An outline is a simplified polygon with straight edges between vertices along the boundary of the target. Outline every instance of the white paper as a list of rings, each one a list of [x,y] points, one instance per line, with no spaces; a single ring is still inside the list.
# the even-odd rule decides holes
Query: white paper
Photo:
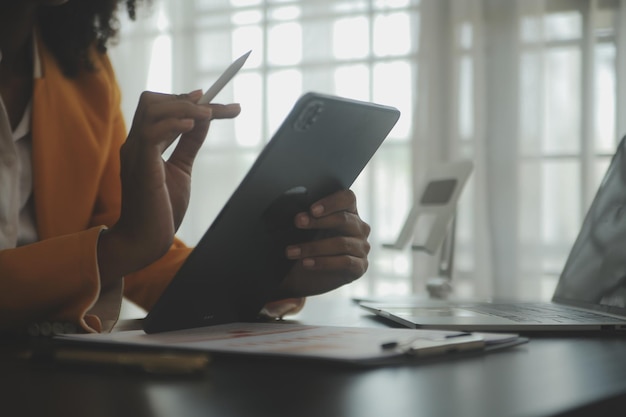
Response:
[[[153,334],[147,334],[141,330],[115,332],[107,334],[80,334],[58,336],[62,339],[95,343],[181,348],[212,352],[256,354],[334,359],[345,361],[363,361],[390,358],[404,354],[399,349],[383,349],[382,345],[391,342],[402,344],[415,341],[425,342],[424,346],[440,343],[448,344],[455,339],[447,337],[460,333],[453,331],[423,330],[410,329],[314,326],[280,322],[270,323],[235,323]],[[508,334],[472,333],[483,338],[487,344],[515,340],[518,335]]]

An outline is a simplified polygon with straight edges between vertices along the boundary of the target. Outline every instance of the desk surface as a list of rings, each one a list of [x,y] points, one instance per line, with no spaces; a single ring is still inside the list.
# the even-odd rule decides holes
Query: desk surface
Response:
[[[98,416],[168,416],[272,417],[291,416],[357,417],[452,416],[475,417],[601,415],[605,410],[626,406],[626,337],[543,337],[532,337],[530,343],[505,351],[426,364],[360,369],[315,362],[234,357],[216,357],[207,374],[199,377],[162,377],[116,371],[40,366],[5,354],[0,359],[0,415],[81,417]],[[331,296],[311,298],[307,307],[296,319],[308,324],[384,326],[349,301]]]

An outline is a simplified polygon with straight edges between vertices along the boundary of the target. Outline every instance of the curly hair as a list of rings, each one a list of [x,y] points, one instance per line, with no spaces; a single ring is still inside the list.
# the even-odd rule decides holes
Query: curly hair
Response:
[[[136,7],[141,0],[71,0],[64,5],[51,7],[41,7],[38,16],[38,24],[44,42],[56,58],[66,76],[75,77],[83,70],[95,70],[94,65],[90,58],[90,49],[95,46],[96,50],[101,53],[105,53],[110,42],[116,39],[119,29],[119,21],[117,17],[118,5],[124,3],[130,18],[134,20],[136,16]]]

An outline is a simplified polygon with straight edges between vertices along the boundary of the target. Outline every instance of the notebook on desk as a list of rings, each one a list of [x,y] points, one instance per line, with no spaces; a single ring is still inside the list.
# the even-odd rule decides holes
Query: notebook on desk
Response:
[[[477,354],[510,348],[526,343],[528,339],[514,334],[477,332],[473,333],[450,331],[355,327],[321,326],[275,321],[277,322],[232,323],[146,335],[142,330],[132,330],[109,333],[74,334],[60,335],[55,338],[57,351],[64,356],[56,358],[63,362],[102,361],[102,352],[107,353],[119,348],[125,356],[130,352],[143,352],[138,348],[147,348],[153,351],[171,354],[175,352],[203,352],[211,354],[224,354],[296,359],[309,359],[331,361],[357,365],[382,365],[399,363],[418,362],[426,359],[456,356],[460,354]],[[85,351],[92,352],[96,348],[98,355],[85,356]],[[154,358],[148,358],[146,365],[154,365]]]
[[[584,331],[620,330],[626,329],[626,137],[620,143],[593,201],[586,215],[581,229],[568,257],[551,301],[534,303],[437,301],[396,302],[392,303],[364,301],[359,304],[369,311],[403,325],[415,328],[432,328],[474,331],[552,331],[561,330]]]
[[[148,333],[199,327],[254,319],[295,262],[286,258],[285,249],[288,245],[312,239],[316,231],[296,229],[293,219],[298,212],[307,211],[314,202],[336,191],[349,188],[382,143],[399,118],[399,111],[391,107],[315,93],[307,93],[298,100],[277,131],[261,152],[244,178],[144,320],[144,330]]]

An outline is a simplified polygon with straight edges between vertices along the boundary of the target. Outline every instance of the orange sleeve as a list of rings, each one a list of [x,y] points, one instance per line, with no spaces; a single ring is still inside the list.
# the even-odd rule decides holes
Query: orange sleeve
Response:
[[[75,79],[68,79],[60,71],[49,51],[39,41],[39,46],[43,77],[34,79],[32,130],[33,156],[33,189],[39,242],[12,249],[0,250],[0,330],[23,331],[30,323],[45,321],[68,321],[89,332],[102,330],[100,318],[88,313],[100,296],[100,284],[97,260],[97,244],[100,231],[116,219],[119,212],[119,149],[126,135],[119,108],[120,95],[110,66],[105,56],[97,57],[98,70],[82,74]]]
[[[175,239],[174,243],[170,249],[164,256],[145,268],[135,273],[126,276],[124,280],[124,293],[126,297],[147,311],[151,309],[170,282],[191,251],[192,249],[184,245],[179,239]]]
[[[44,319],[73,322],[78,324],[87,331],[100,331],[99,319],[85,315],[96,300],[100,290],[99,277],[96,259],[96,244],[101,228],[92,228],[83,232],[47,239],[37,243],[14,249],[0,251],[0,329],[7,330],[25,329],[32,322]]]
[[[100,230],[117,222],[121,205],[121,192],[119,150],[127,134],[120,106],[120,93],[111,64],[105,55],[95,55],[98,71],[83,74],[77,79],[68,79],[63,76],[50,53],[39,42],[45,78],[36,80],[33,96],[33,190],[40,242],[14,249],[0,250],[0,331],[25,329],[30,323],[45,320],[70,321],[86,331],[95,332],[103,330],[100,318],[88,312],[100,298],[100,285],[97,261],[97,244]],[[163,257],[147,267],[124,278],[124,295],[148,311],[153,306],[191,251],[177,238],[170,250]]]

